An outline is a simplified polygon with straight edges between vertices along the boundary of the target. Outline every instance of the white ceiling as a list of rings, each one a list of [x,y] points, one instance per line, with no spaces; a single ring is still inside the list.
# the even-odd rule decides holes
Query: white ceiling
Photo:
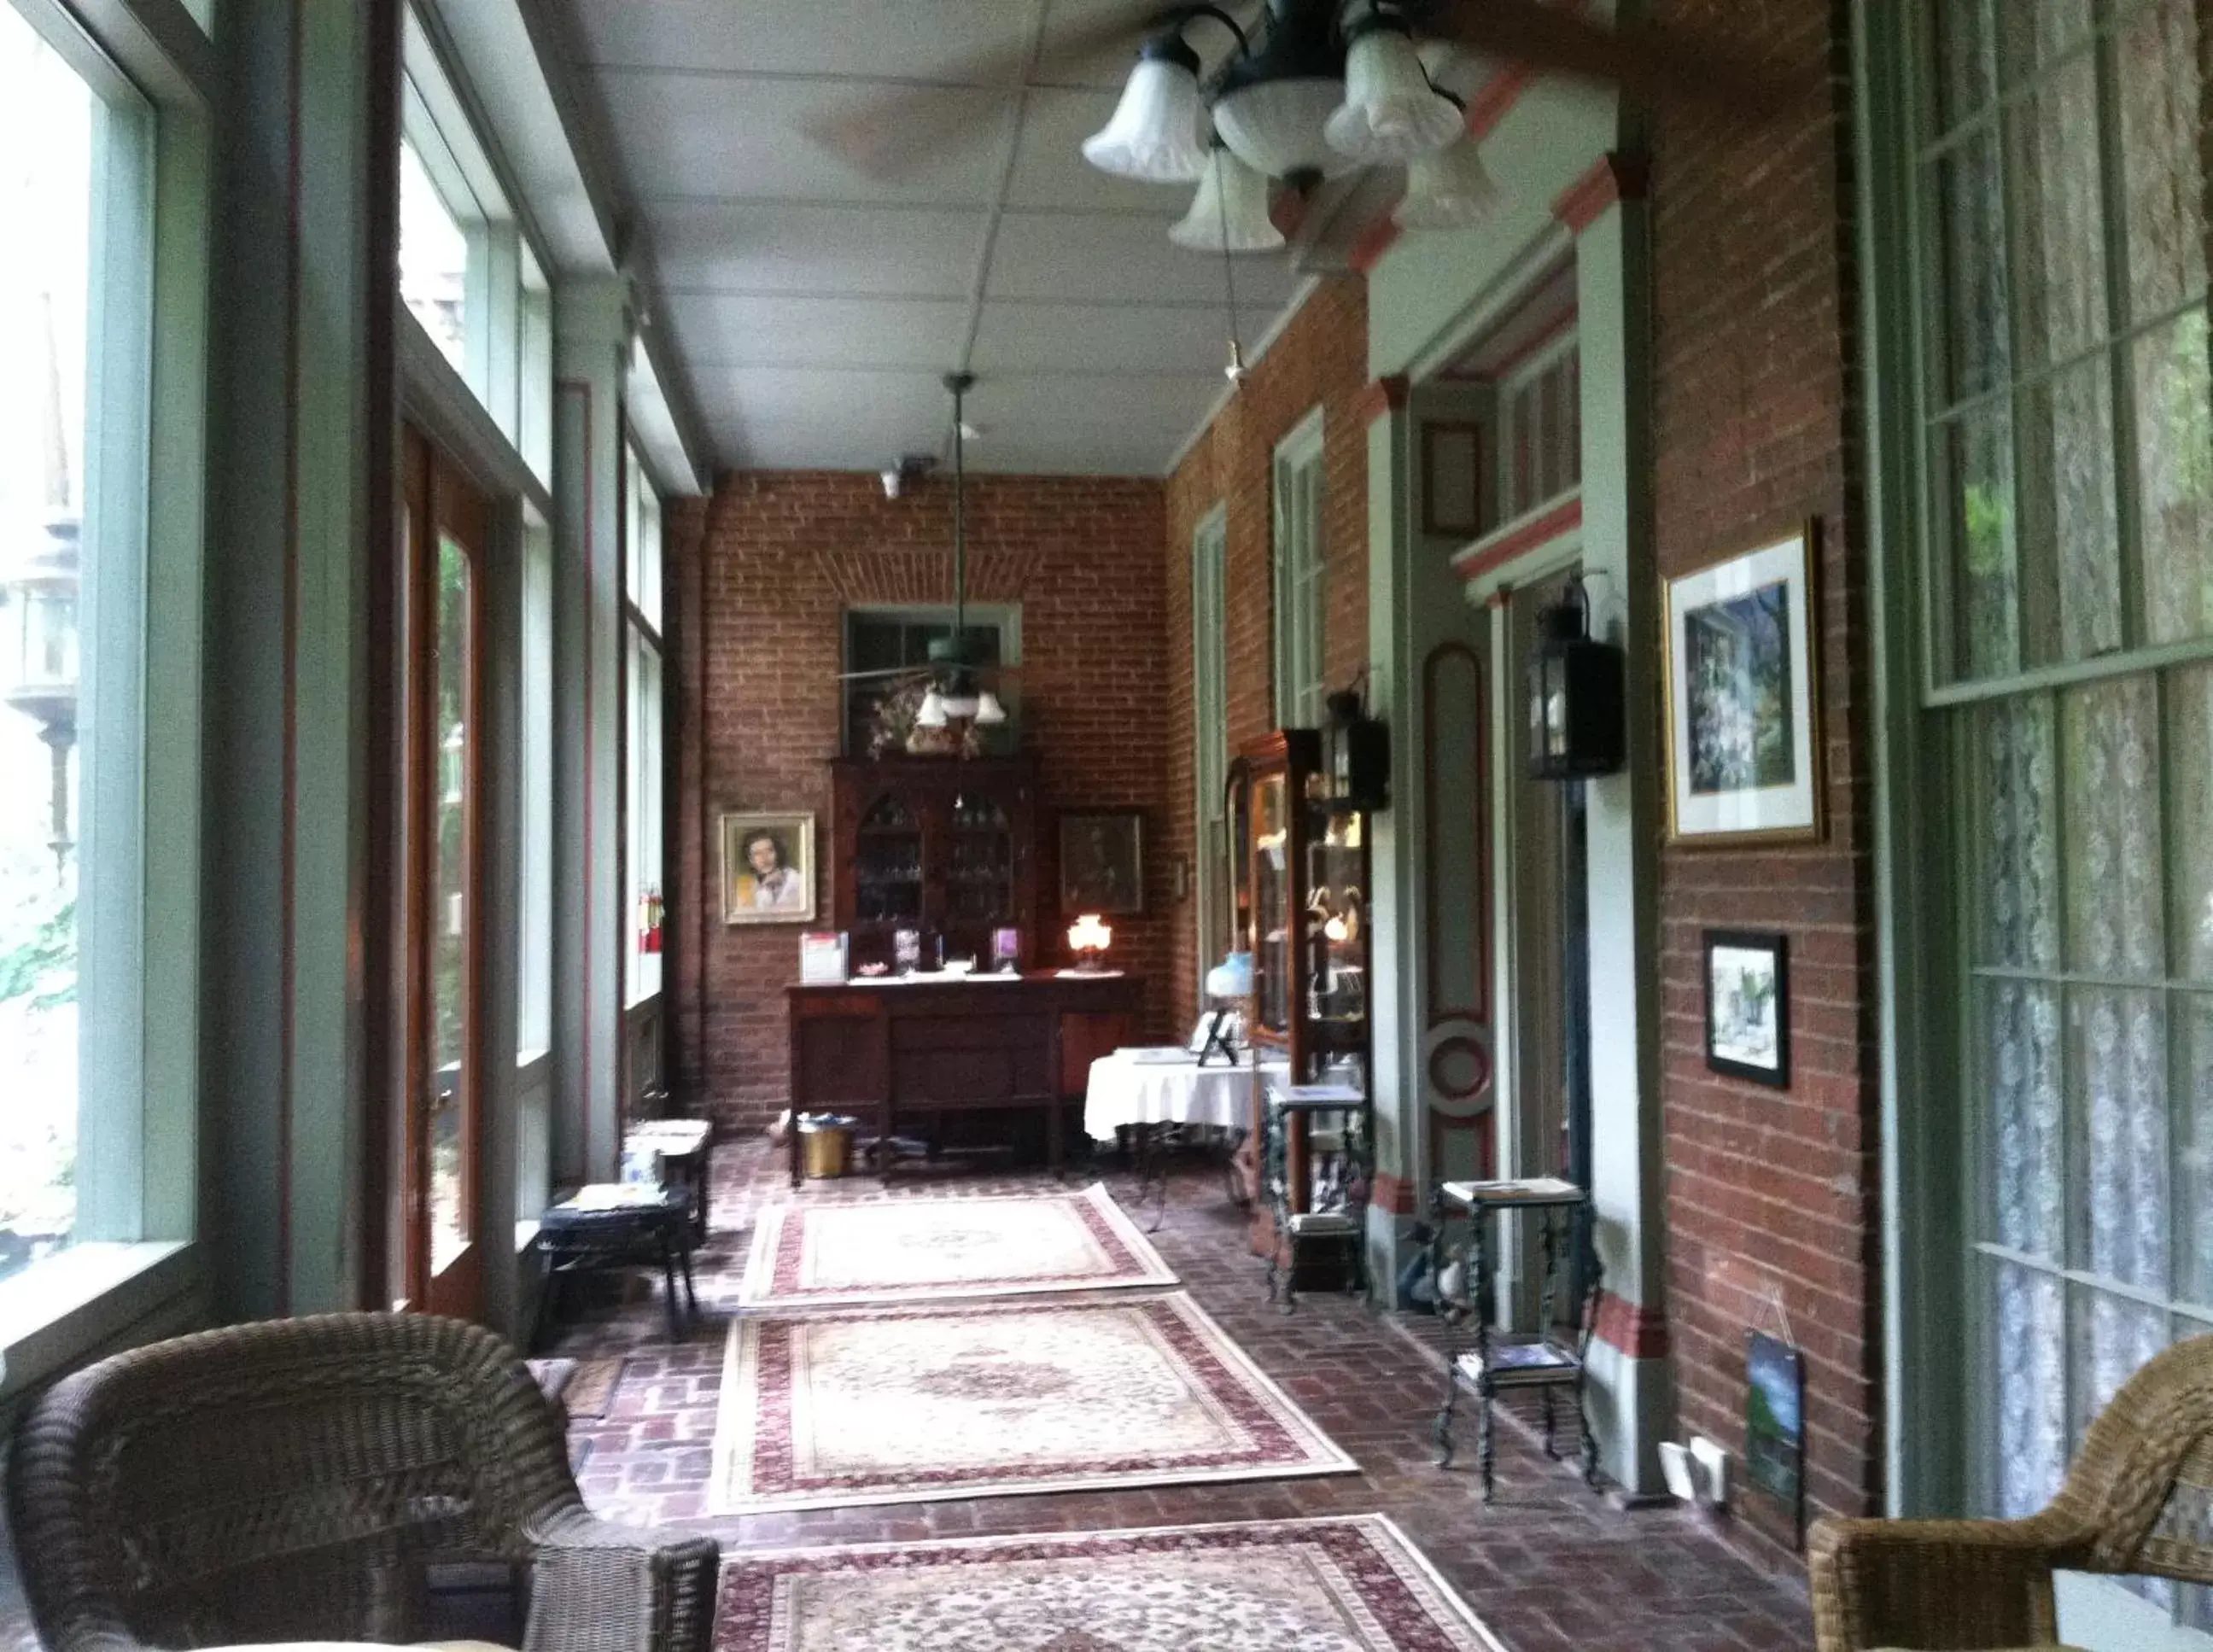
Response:
[[[969,404],[974,467],[1010,472],[1160,474],[1224,391],[1227,331],[1222,263],[1174,247],[1165,232],[1188,206],[1188,188],[1137,185],[1096,173],[1077,148],[1111,113],[1128,60],[1117,52],[1048,89],[963,83],[963,58],[1044,39],[1111,0],[564,0],[578,72],[599,104],[636,223],[635,256],[660,332],[671,342],[720,465],[881,470],[903,452],[942,453],[950,423],[942,375],[965,365],[979,375]],[[966,118],[961,135],[894,181],[869,176],[809,137],[807,127],[918,81],[934,83]],[[1237,259],[1240,330],[1247,344],[1266,333],[1302,285],[1288,255]]]

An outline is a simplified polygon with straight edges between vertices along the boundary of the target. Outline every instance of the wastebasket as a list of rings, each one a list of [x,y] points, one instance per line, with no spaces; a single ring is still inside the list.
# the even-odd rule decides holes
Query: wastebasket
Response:
[[[846,1174],[850,1165],[854,1131],[859,1121],[850,1118],[828,1114],[802,1114],[796,1122],[800,1133],[804,1174],[810,1179],[836,1179]]]

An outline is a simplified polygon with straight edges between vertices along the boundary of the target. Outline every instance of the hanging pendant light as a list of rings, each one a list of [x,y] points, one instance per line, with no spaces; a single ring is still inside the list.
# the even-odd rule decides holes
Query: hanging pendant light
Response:
[[[1401,228],[1420,230],[1466,229],[1482,221],[1497,207],[1502,192],[1483,160],[1476,137],[1467,134],[1442,151],[1415,156],[1408,162],[1406,191],[1393,216]]]
[[[978,698],[977,708],[972,714],[973,721],[980,727],[1002,727],[1007,721],[1007,713],[995,692],[987,688],[982,691]]]
[[[934,684],[926,692],[917,712],[915,720],[917,727],[934,730],[943,729],[948,726],[948,717],[944,698]]]
[[[1223,75],[1213,110],[1216,129],[1238,157],[1265,176],[1281,178],[1302,190],[1359,164],[1326,141],[1325,124],[1345,98],[1344,58],[1334,38],[1334,7],[1326,0],[1276,0],[1267,42],[1259,52],[1238,58]]]
[[[1465,118],[1460,107],[1431,84],[1418,58],[1405,19],[1377,11],[1354,27],[1347,58],[1344,101],[1326,121],[1325,136],[1331,147],[1358,162],[1369,165],[1404,160],[1445,148],[1465,131]]]
[[[1286,246],[1285,237],[1269,216],[1268,180],[1217,141],[1189,212],[1168,234],[1172,241],[1188,249],[1207,253],[1244,253],[1273,251]]]
[[[1082,154],[1092,164],[1110,174],[1142,181],[1197,182],[1206,170],[1205,119],[1198,83],[1200,61],[1196,52],[1178,35],[1171,33],[1147,41],[1131,74],[1119,102],[1106,125],[1082,143]]]

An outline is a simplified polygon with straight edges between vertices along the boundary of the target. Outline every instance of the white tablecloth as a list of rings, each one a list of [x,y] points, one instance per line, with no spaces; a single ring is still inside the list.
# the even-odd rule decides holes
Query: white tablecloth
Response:
[[[1248,1064],[1198,1066],[1195,1059],[1174,1064],[1135,1060],[1130,1052],[1119,1052],[1095,1060],[1089,1072],[1084,1119],[1085,1133],[1094,1139],[1111,1138],[1118,1127],[1142,1124],[1174,1123],[1242,1129],[1250,1127],[1254,1075]],[[1263,1076],[1281,1069],[1273,1065],[1262,1068]]]

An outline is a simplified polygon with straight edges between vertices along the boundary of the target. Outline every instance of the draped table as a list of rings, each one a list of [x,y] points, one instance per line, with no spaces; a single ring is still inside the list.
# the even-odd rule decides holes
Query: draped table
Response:
[[[1121,1128],[1131,1131],[1140,1186],[1139,1204],[1155,1198],[1164,1215],[1167,1186],[1159,1152],[1160,1138],[1182,1128],[1209,1127],[1230,1132],[1233,1143],[1252,1126],[1256,1070],[1247,1058],[1233,1065],[1201,1065],[1188,1050],[1124,1048],[1094,1061],[1089,1070],[1084,1114],[1084,1133],[1094,1140],[1112,1140]],[[1281,1061],[1271,1061],[1257,1069],[1259,1079],[1285,1080],[1288,1070]]]

